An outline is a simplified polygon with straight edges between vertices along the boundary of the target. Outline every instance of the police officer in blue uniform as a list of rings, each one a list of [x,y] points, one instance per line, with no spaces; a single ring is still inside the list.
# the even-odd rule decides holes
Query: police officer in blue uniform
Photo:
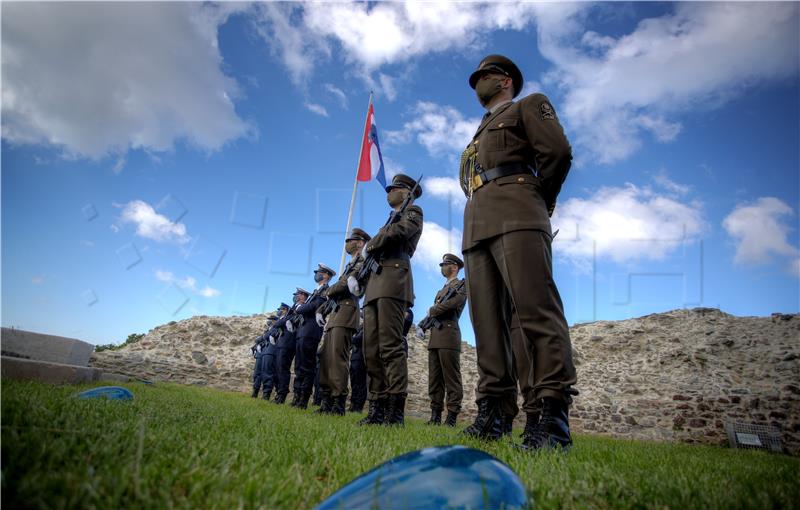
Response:
[[[317,363],[317,350],[324,330],[317,324],[316,317],[317,308],[325,302],[325,292],[328,288],[328,282],[336,273],[332,268],[320,263],[314,273],[314,280],[318,285],[306,300],[296,308],[296,313],[301,316],[299,328],[296,333],[297,339],[295,363],[295,373],[294,396],[291,406],[303,409],[307,408],[309,399],[314,385]]]
[[[276,340],[277,353],[276,357],[277,375],[276,395],[274,401],[275,403],[280,404],[284,403],[289,392],[291,377],[291,366],[295,356],[296,346],[296,338],[293,323],[298,320],[296,313],[297,307],[303,303],[310,293],[307,291],[298,287],[293,295],[294,304],[291,307],[283,302],[282,305],[287,310],[284,316],[275,322],[275,327],[279,334]]]

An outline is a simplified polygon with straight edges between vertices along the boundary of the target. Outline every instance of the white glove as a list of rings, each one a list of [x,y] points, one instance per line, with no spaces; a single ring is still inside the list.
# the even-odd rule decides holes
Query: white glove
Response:
[[[316,321],[319,327],[324,327],[326,322],[324,317],[323,317],[321,313],[316,313]]]
[[[362,258],[366,258],[367,256],[367,248],[366,244],[365,244],[361,251],[361,254]]]
[[[349,276],[347,280],[347,284],[350,291],[353,295],[360,296],[362,295],[362,290],[358,282],[354,276]]]
[[[275,336],[270,336],[269,339],[270,344],[275,345],[276,345],[276,340]]]
[[[294,326],[292,322],[291,321],[287,321],[286,324],[287,330],[290,332],[294,332]]]

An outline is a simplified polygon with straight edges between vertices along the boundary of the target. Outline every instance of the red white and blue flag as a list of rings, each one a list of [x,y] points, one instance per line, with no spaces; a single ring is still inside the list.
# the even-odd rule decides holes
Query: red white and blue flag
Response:
[[[374,111],[372,102],[370,102],[362,142],[362,146],[358,169],[357,180],[363,182],[376,179],[385,189],[386,185],[385,170],[378,138],[377,126],[375,122]]]

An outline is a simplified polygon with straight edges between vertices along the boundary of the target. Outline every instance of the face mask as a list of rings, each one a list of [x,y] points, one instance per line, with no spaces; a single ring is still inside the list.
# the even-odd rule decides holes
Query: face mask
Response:
[[[504,79],[493,77],[479,79],[475,88],[476,94],[482,106],[486,106],[498,93],[502,91],[502,83]]]
[[[320,273],[315,273],[314,277],[314,281],[317,283],[320,283],[324,278],[324,276]]]
[[[446,266],[442,266],[440,270],[442,275],[449,278],[450,274],[450,269]]]
[[[392,189],[387,195],[387,200],[388,204],[392,207],[396,207],[403,203],[404,198],[404,194],[401,190]]]
[[[296,304],[299,300],[299,295],[295,295],[294,297],[293,295],[293,303],[295,303]]]

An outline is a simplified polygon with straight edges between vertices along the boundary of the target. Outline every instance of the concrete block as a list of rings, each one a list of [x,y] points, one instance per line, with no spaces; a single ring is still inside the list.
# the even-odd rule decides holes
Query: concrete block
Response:
[[[89,359],[94,349],[92,344],[75,339],[9,328],[2,328],[0,335],[0,344],[3,356],[12,356],[27,359],[84,367],[88,366]]]
[[[0,374],[4,379],[33,380],[55,384],[72,384],[93,382],[101,379],[102,371],[93,368],[32,360],[6,356],[1,356],[0,361]]]

